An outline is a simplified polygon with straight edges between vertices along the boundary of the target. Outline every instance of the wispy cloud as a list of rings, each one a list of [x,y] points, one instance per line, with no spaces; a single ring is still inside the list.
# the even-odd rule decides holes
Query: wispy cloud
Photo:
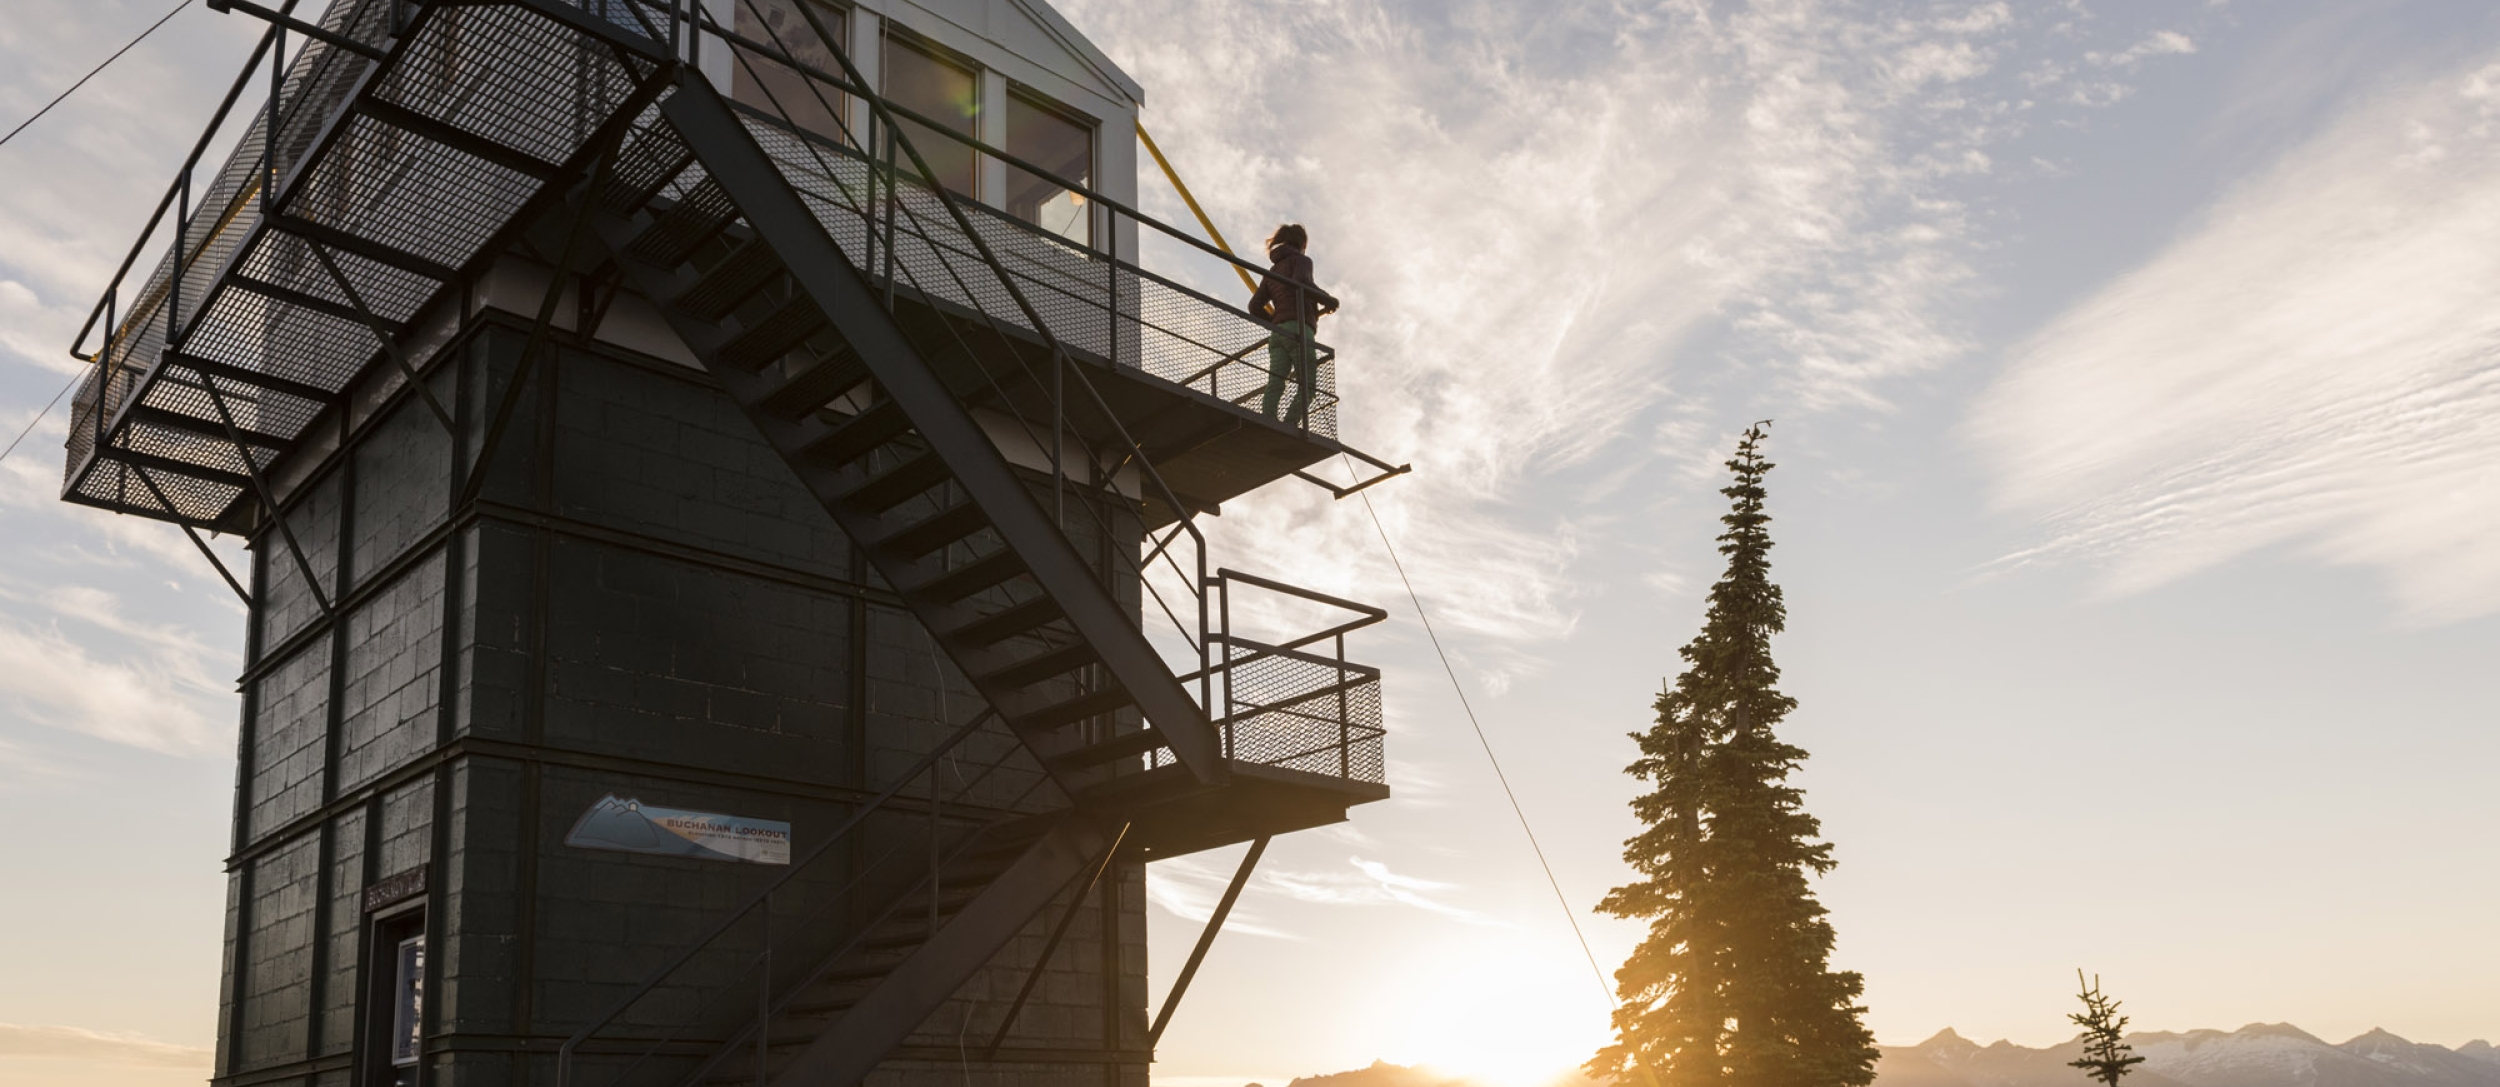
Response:
[[[1235,871],[1231,864],[1217,865],[1195,855],[1167,859],[1147,867],[1146,891],[1150,903],[1185,921],[1202,923],[1210,919]],[[1237,900],[1235,907],[1227,916],[1224,931],[1281,939],[1300,939],[1263,919],[1260,909]]]
[[[2406,614],[2418,622],[2457,620],[2500,608],[2500,349],[2500,138],[2500,63],[2432,78],[2362,106],[2220,201],[2197,227],[2150,261],[2041,330],[1974,410],[1969,433],[1991,463],[2000,504],[2045,522],[2045,538],[2005,563],[2075,559],[2101,566],[2111,591],[2141,591],[2267,546],[2288,545],[2321,560],[2379,570]]]
[[[1456,889],[1456,885],[1403,875],[1390,869],[1386,864],[1350,856],[1346,862],[1353,871],[1284,871],[1261,873],[1261,885],[1299,901],[1329,905],[1378,906],[1406,906],[1476,925],[1497,925],[1502,923],[1486,915],[1443,901],[1437,894]]]
[[[1336,327],[1349,441],[1418,464],[1419,473],[1371,494],[1445,636],[1490,650],[1478,679],[1494,691],[1546,665],[1534,649],[1571,633],[1580,603],[1572,572],[1593,550],[1620,546],[1623,526],[1534,484],[1573,472],[1601,472],[1608,493],[1685,477],[1726,434],[1764,411],[1887,411],[1896,385],[1949,363],[1967,349],[1952,313],[1971,289],[1975,223],[1959,189],[1995,171],[1994,148],[2024,131],[2036,109],[2009,67],[2052,45],[2072,68],[2082,47],[2002,3],[1927,5],[1778,2],[1625,6],[1589,0],[1507,6],[1349,0],[1311,4],[1070,0],[1062,5],[1153,91],[1147,118],[1220,222],[1244,242],[1284,219],[1311,225],[1320,275],[1349,299]],[[1374,599],[1398,585],[1359,511],[1281,492],[1227,511],[1219,541],[1268,571]],[[1187,216],[1150,182],[1148,206]],[[2147,40],[2139,28],[2106,48]]]
[[[206,1070],[212,1059],[211,1049],[167,1043],[132,1034],[98,1032],[73,1027],[0,1023],[0,1057],[30,1057],[71,1058],[115,1064]]]
[[[215,750],[224,731],[210,711],[228,698],[228,686],[213,678],[234,663],[234,655],[208,646],[197,632],[183,626],[133,619],[114,595],[88,586],[65,586],[35,591],[0,583],[0,603],[12,614],[0,617],[0,703],[18,718],[145,749],[187,756]]]

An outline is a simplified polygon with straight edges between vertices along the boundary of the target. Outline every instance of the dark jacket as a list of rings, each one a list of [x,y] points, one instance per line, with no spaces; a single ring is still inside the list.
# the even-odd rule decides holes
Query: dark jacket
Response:
[[[1320,313],[1338,308],[1338,299],[1316,287],[1312,261],[1301,249],[1282,247],[1271,251],[1272,267],[1261,279],[1248,307],[1252,315],[1277,323],[1297,320],[1306,328],[1315,328]]]

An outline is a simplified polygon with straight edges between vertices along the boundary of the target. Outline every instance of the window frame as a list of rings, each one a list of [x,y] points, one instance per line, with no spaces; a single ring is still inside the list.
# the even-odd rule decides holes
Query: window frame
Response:
[[[983,91],[987,77],[998,74],[982,62],[888,17],[881,20],[876,87],[878,97],[887,104],[898,104],[893,93],[892,70],[896,49],[908,50],[971,77],[973,111],[964,128],[953,133],[977,143],[982,141]],[[984,166],[988,158],[973,146],[946,139],[969,157],[969,191],[948,186],[942,181],[931,181],[962,197],[985,202]],[[883,148],[867,149],[871,155],[882,155]],[[920,127],[917,123],[903,118],[902,124]],[[923,158],[929,157],[930,149],[922,147]],[[908,163],[897,164],[907,172],[911,169]]]
[[[1043,114],[1056,117],[1083,131],[1086,142],[1086,164],[1083,177],[1076,180],[1083,189],[1099,191],[1102,149],[1102,122],[1084,111],[1063,102],[1026,83],[1007,78],[1005,99],[1010,110],[1002,119],[1006,135],[998,147],[1014,154],[1013,108],[1018,103]],[[1088,248],[1094,248],[1098,233],[1096,201],[1087,196],[1083,215],[1084,235],[1077,239],[1053,230],[1038,221],[1018,215],[1008,204],[1009,193],[1002,193],[995,207],[1007,216],[1045,233]],[[1016,172],[1048,182],[1047,176],[1020,170],[1012,164],[1003,163],[1011,178]],[[1077,191],[1061,186],[1062,193]]]

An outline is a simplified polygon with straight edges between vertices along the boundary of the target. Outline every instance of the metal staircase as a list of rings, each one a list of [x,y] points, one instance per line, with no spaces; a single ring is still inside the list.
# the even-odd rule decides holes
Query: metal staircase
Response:
[[[558,335],[551,318],[565,285],[599,280],[648,301],[988,705],[764,890],[563,1044],[560,1084],[853,1084],[1064,895],[1061,928],[1112,861],[1150,859],[1337,821],[1350,805],[1384,797],[1378,671],[1345,660],[1343,638],[1383,612],[1212,568],[1195,517],[1227,498],[1336,454],[1333,389],[1298,428],[1242,409],[1264,382],[1264,325],[1112,254],[1042,238],[919,179],[933,175],[898,118],[829,40],[839,74],[805,68],[786,43],[748,41],[687,0],[335,0],[318,26],[291,20],[292,0],[266,16],[273,99],[195,202],[191,174],[247,82],[240,78],[166,197],[171,250],[125,298],[119,276],[89,324],[103,331],[73,425],[65,498],[196,527],[272,528],[308,584],[311,567],[277,510],[288,456],[320,442],[391,374],[432,403],[408,343],[507,251],[559,255],[520,366]],[[1356,612],[1358,618],[1301,638],[1254,641],[1231,630],[1234,583]],[[706,47],[802,74],[817,110],[726,100],[695,58]],[[936,767],[993,719],[1016,741],[949,794]],[[515,376],[476,456],[461,503],[471,503],[524,381]],[[791,115],[844,116],[828,95],[865,105],[865,131],[806,132]],[[1196,658],[1174,666],[1141,624],[1150,598]],[[1088,190],[1092,202],[1168,231]],[[287,34],[310,42],[284,63]],[[986,794],[995,775],[1027,784]]]
[[[1224,781],[1220,742],[1202,710],[1104,584],[1105,572],[1087,564],[966,406],[986,392],[939,372],[868,277],[846,257],[734,113],[701,76],[687,73],[621,152],[614,175],[581,209],[634,289],[655,301],[674,329],[1001,716],[1081,799],[1084,786],[1107,779],[1113,764],[1166,748],[1204,784]],[[1116,734],[1108,725],[1116,710],[1140,708],[1150,728]]]

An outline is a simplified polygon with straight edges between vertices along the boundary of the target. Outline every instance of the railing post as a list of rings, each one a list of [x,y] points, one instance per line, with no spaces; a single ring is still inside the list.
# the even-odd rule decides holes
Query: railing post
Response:
[[[278,135],[282,106],[284,71],[285,30],[283,25],[272,25],[271,83],[264,127],[264,168],[260,186],[263,220],[274,218],[275,189],[280,175],[277,161]],[[393,25],[396,32],[398,16],[396,0],[394,0]]]
[[[885,127],[884,168],[887,180],[886,200],[883,209],[885,242],[883,255],[886,304],[890,310],[896,298],[896,264],[895,247],[897,238],[895,212],[900,200],[896,158],[897,150],[897,135],[890,121]]]
[[[1232,652],[1233,644],[1230,637],[1229,580],[1219,577],[1217,581],[1217,590],[1221,627],[1224,637],[1223,658],[1223,698],[1222,719],[1226,721],[1222,741],[1226,761],[1237,760],[1236,723],[1231,721],[1235,697],[1233,686]]]
[[[191,172],[187,165],[179,178],[177,212],[175,220],[172,247],[172,262],[169,275],[167,320],[165,338],[166,347],[179,347],[178,333],[182,282],[186,271],[185,252],[185,238],[189,216]]]
[[[1337,716],[1340,734],[1338,748],[1340,756],[1340,779],[1350,779],[1350,716],[1344,636],[1341,632],[1335,639],[1337,672],[1336,687]]]

